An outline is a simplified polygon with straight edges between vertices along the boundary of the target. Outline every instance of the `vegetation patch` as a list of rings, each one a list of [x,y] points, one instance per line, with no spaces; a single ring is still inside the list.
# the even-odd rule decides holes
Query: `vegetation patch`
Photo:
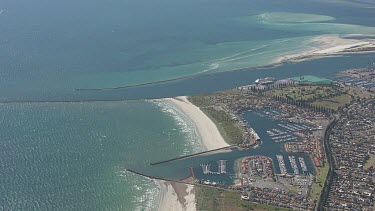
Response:
[[[312,103],[313,105],[322,107],[333,110],[337,111],[339,108],[343,107],[348,104],[352,101],[352,97],[350,95],[346,94],[344,94],[330,98],[316,101],[317,102]]]
[[[268,91],[268,94],[272,96],[277,96],[292,100],[310,102],[324,98],[335,96],[342,94],[342,89],[341,91],[339,87],[329,86],[317,86],[314,85],[310,86],[295,86],[278,89],[275,89]]]
[[[216,125],[220,133],[228,144],[241,144],[243,141],[243,132],[240,126],[237,121],[232,118],[226,111],[222,110],[218,107],[214,107],[212,102],[208,99],[217,95],[225,95],[231,92],[237,92],[235,91],[227,91],[222,93],[217,93],[209,95],[205,95],[193,96],[189,98],[189,101],[200,108]]]
[[[280,208],[268,205],[260,204],[257,203],[244,201],[240,199],[240,192],[226,191],[207,187],[203,187],[199,186],[201,187],[196,187],[196,206],[198,211],[211,211],[215,210],[220,211],[228,211],[226,210],[235,211],[246,211],[250,210],[263,211],[287,211],[291,209]]]
[[[333,85],[329,86],[320,86],[314,85],[304,86],[300,85],[298,86],[292,86],[283,88],[268,90],[265,94],[275,99],[282,100],[287,100],[288,102],[298,104],[298,103],[307,104],[320,108],[323,108],[335,111],[337,111],[341,108],[349,104],[354,100],[375,98],[375,94],[371,92],[366,91],[356,87],[347,87],[345,88]]]
[[[368,170],[369,169],[372,167],[373,168],[375,168],[375,155],[370,155],[364,166],[364,169]]]
[[[236,121],[232,119],[232,118],[229,114],[222,110],[216,110],[215,108],[209,107],[205,107],[207,108],[201,108],[202,111],[215,123],[226,142],[230,144],[239,144],[243,142],[243,132],[242,130]]]
[[[198,107],[202,108],[204,107],[208,107],[213,105],[210,101],[205,98],[208,96],[202,95],[198,95],[196,96],[192,96],[188,98],[189,101]]]
[[[321,167],[317,168],[317,174],[315,180],[316,181],[312,184],[311,197],[312,197],[318,200],[319,200],[319,198],[323,189],[327,176],[328,175],[329,167],[328,163],[326,163],[325,162],[324,167]]]

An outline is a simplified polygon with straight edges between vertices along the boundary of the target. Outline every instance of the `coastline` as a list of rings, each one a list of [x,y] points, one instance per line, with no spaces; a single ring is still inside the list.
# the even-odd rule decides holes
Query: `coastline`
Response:
[[[189,101],[186,96],[180,96],[182,97],[162,99],[171,103],[175,106],[189,118],[195,126],[200,138],[201,143],[204,148],[203,150],[211,150],[224,147],[229,146],[221,135],[215,124],[201,111],[199,107],[196,106]],[[194,186],[180,183],[171,182],[163,181],[159,181],[160,193],[158,211],[196,211],[195,193]]]
[[[375,52],[375,41],[367,39],[362,40],[342,38],[338,35],[333,34],[331,35],[323,35],[314,37],[308,42],[315,43],[323,43],[316,47],[312,47],[302,51],[280,57],[276,59],[270,64],[275,66],[290,62],[291,63],[331,56],[338,56],[347,54],[369,52]],[[210,150],[229,146],[220,133],[214,122],[201,111],[200,108],[191,103],[186,96],[181,96],[181,97],[162,99],[175,106],[184,114],[189,118],[194,125],[199,135],[201,143],[205,150]],[[171,182],[159,181],[160,189],[160,197],[158,211],[171,211],[175,210],[188,211],[195,211],[196,207],[194,190],[194,186]],[[370,51],[363,51],[366,49],[370,49]],[[209,73],[213,75],[217,73]]]
[[[193,185],[187,185],[185,184],[166,181],[158,181],[160,189],[159,204],[157,211],[196,211],[195,197]]]
[[[330,57],[344,56],[345,55],[356,54],[375,53],[375,38],[368,38],[364,35],[358,34],[352,34],[345,37],[341,37],[337,34],[326,34],[324,35],[318,35],[311,38],[307,43],[322,43],[319,45],[291,53],[275,58],[267,64],[256,66],[239,68],[216,72],[203,73],[203,74],[190,75],[181,77],[149,82],[128,85],[113,87],[91,88],[75,88],[74,91],[90,91],[113,90],[133,88],[164,83],[189,79],[205,77],[227,72],[232,72],[253,70],[265,68],[270,68],[280,66],[289,63],[296,63],[311,60]],[[359,39],[354,37],[361,37],[362,35],[363,39]]]
[[[290,62],[301,62],[307,60],[315,59],[320,58],[332,56],[338,56],[347,54],[351,54],[368,53],[375,52],[375,39],[351,39],[350,36],[344,38],[341,37],[337,34],[329,34],[325,35],[321,35],[317,36],[306,42],[313,43],[323,43],[316,47],[311,47],[309,49],[279,57],[273,60],[272,64],[277,65]],[[356,36],[361,36],[360,34]],[[356,35],[351,35],[352,36]]]
[[[182,111],[192,122],[195,126],[200,138],[202,144],[205,148],[205,150],[211,150],[224,147],[229,146],[223,138],[214,122],[198,107],[193,104],[188,100],[186,96],[182,96],[180,97],[164,99],[170,102]]]

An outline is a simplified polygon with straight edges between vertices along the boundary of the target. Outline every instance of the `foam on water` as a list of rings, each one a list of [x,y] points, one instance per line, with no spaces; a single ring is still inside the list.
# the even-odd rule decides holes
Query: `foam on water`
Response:
[[[350,24],[338,23],[332,22],[336,19],[334,17],[323,15],[300,13],[282,12],[269,12],[258,15],[252,16],[248,16],[233,18],[234,21],[244,24],[252,24],[256,23],[260,24],[265,27],[278,30],[282,30],[298,32],[298,31],[309,32],[317,32],[321,34],[340,34],[344,35],[356,33],[364,34],[368,35],[375,34],[375,27],[362,26],[358,25]]]
[[[7,104],[0,105],[1,114],[0,119],[0,145],[1,149],[0,154],[0,201],[5,210],[29,209],[34,210],[43,210],[47,209],[58,210],[152,210],[158,205],[158,197],[159,189],[155,181],[124,171],[125,168],[141,166],[147,166],[149,162],[166,159],[194,152],[193,135],[189,127],[173,108],[143,101],[139,102],[76,103]]]
[[[144,70],[140,70],[135,72],[109,73],[98,74],[85,76],[86,81],[90,84],[87,85],[81,84],[81,88],[113,87],[127,85],[132,85],[140,83],[144,83],[157,80],[164,80],[206,73],[219,72],[271,64],[278,57],[303,49],[308,46],[305,46],[300,44],[312,38],[310,35],[305,37],[301,37],[280,39],[265,41],[251,41],[229,42],[219,44],[214,46],[208,45],[202,46],[198,49],[193,49],[187,50],[183,53],[187,56],[197,54],[203,54],[208,56],[211,58],[201,58],[199,62],[194,62],[186,64],[170,66],[165,66],[156,68],[152,71]],[[96,86],[92,87],[93,81],[95,81]]]
[[[119,171],[118,173],[120,177],[124,177],[127,183],[135,194],[131,195],[131,202],[136,205],[135,206],[134,211],[148,211],[155,210],[155,209],[158,205],[159,196],[158,198],[159,190],[158,184],[155,180],[143,177],[136,176],[133,174],[126,171]]]
[[[150,100],[148,101],[153,103],[163,112],[174,119],[176,126],[178,127],[177,130],[181,132],[184,138],[184,150],[183,154],[179,155],[181,156],[198,152],[202,151],[203,147],[202,143],[200,142],[200,138],[198,134],[194,124],[181,110],[171,103],[165,100]]]
[[[271,23],[269,22],[276,23],[301,23],[318,22],[322,22],[335,20],[335,18],[330,16],[313,14],[300,13],[280,12],[268,12],[256,16],[259,20],[260,22],[265,23]]]

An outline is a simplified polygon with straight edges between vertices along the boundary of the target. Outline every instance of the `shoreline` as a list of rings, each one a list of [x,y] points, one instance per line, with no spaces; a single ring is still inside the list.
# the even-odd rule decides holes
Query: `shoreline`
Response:
[[[77,92],[88,91],[93,91],[112,90],[125,89],[145,86],[177,81],[211,76],[213,75],[230,72],[247,71],[267,68],[271,68],[290,63],[295,63],[317,59],[324,58],[358,54],[375,53],[375,38],[359,39],[350,38],[357,36],[366,36],[364,35],[349,35],[345,37],[341,37],[337,34],[328,34],[324,35],[318,35],[305,42],[312,43],[322,43],[321,45],[303,50],[292,52],[278,57],[274,59],[268,64],[261,65],[228,70],[223,71],[206,73],[186,76],[156,81],[147,82],[130,85],[112,87],[92,88],[76,88],[73,90]]]
[[[306,42],[313,43],[324,43],[316,47],[312,47],[306,50],[304,50],[294,53],[281,56],[275,59],[271,64],[277,65],[286,63],[291,62],[293,63],[298,62],[315,59],[333,56],[342,56],[348,54],[352,54],[371,53],[375,52],[375,39],[353,39],[348,36],[344,38],[337,34],[328,34],[316,36]]]
[[[163,99],[177,107],[180,111],[186,115],[194,125],[199,135],[203,150],[211,150],[224,147],[229,146],[221,135],[215,124],[201,111],[199,107],[196,106],[189,101],[185,95],[180,97]],[[159,205],[157,209],[159,211],[196,211],[195,192],[194,185],[188,185],[179,183],[162,181],[158,181],[160,189]]]
[[[192,122],[195,126],[200,138],[202,144],[205,148],[205,150],[211,150],[225,147],[230,146],[223,138],[214,122],[198,107],[193,104],[188,100],[186,96],[182,96],[174,98],[167,98],[166,100],[172,103],[184,113]]]
[[[193,185],[187,185],[185,184],[166,181],[158,181],[158,185],[160,189],[159,200],[159,204],[156,211],[196,211],[195,197]]]
[[[371,39],[366,40],[350,39],[341,38],[339,35],[322,35],[312,38],[309,42],[319,42],[324,44],[316,47],[312,47],[306,50],[283,56],[277,58],[270,64],[265,66],[276,66],[288,63],[293,63],[308,60],[333,56],[341,56],[346,54],[375,52],[375,40]],[[199,135],[202,146],[206,150],[211,150],[228,146],[215,124],[209,117],[205,115],[201,109],[190,102],[186,96],[182,96],[180,97],[163,99],[177,108],[190,119]],[[189,185],[171,182],[159,181],[160,191],[160,195],[158,211],[172,211],[176,210],[187,211],[195,211],[196,209],[195,197],[193,185]],[[190,76],[187,78],[201,77],[206,76],[206,74],[202,75]],[[216,73],[208,73],[207,75],[218,74]],[[235,70],[231,70],[226,72],[237,71]],[[367,49],[371,51],[363,51]],[[172,79],[176,81],[180,79]]]

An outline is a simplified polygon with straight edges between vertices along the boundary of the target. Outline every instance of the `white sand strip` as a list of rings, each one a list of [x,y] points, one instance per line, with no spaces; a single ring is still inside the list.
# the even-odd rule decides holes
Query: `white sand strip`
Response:
[[[204,114],[204,112],[200,110],[201,109],[188,101],[187,97],[183,96],[175,99],[169,98],[165,99],[171,102],[179,108],[194,124],[200,136],[202,143],[207,150],[210,150],[224,147],[229,146],[225,141],[218,129],[212,120]]]
[[[211,150],[224,147],[229,146],[221,135],[218,129],[211,119],[204,114],[197,106],[188,101],[187,97],[183,96],[175,99],[172,98],[164,99],[172,103],[176,106],[192,121],[196,128],[201,138],[201,142],[204,146],[206,150]],[[161,194],[160,192],[161,198],[160,199],[158,211],[196,211],[196,206],[194,190],[192,185],[186,185],[186,190],[184,194],[185,203],[181,203],[175,190],[171,184],[161,181],[160,180]]]
[[[175,211],[173,210],[180,211],[184,211],[183,206],[178,200],[177,195],[175,191],[171,185],[162,181],[160,181],[160,185],[161,189],[160,192],[161,198],[159,204],[158,211]]]
[[[344,54],[348,50],[353,50],[353,54],[355,52],[360,53],[364,49],[372,47],[375,47],[375,39],[365,39],[361,40],[341,38],[339,35],[333,34],[328,35],[322,35],[314,37],[307,42],[316,43],[321,43],[315,47],[312,47],[293,54],[282,56],[274,60],[273,63],[279,63],[287,61],[296,60],[303,57],[302,61],[303,60],[311,58],[322,57],[331,55]]]
[[[186,189],[185,193],[176,193],[176,191],[172,185],[168,182],[163,181],[159,181],[159,182],[161,189],[161,198],[159,204],[158,211],[196,211],[196,207],[195,196],[193,192],[193,185],[177,184],[174,185],[178,185],[184,189]],[[184,197],[185,202],[181,203],[178,198],[178,194],[186,195]]]

